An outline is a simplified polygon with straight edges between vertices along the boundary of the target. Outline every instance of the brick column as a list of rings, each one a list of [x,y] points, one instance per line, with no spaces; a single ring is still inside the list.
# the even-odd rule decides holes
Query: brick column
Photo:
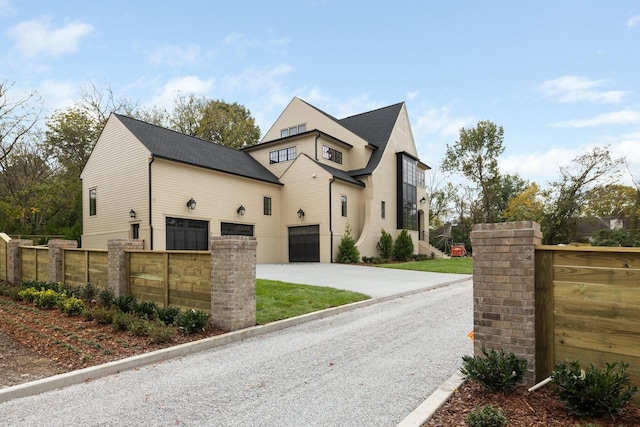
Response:
[[[22,280],[21,271],[21,257],[20,246],[33,246],[33,240],[19,239],[13,239],[7,242],[8,259],[7,274],[7,281],[11,284],[16,285]]]
[[[51,239],[48,243],[48,257],[49,255],[48,273],[50,282],[64,282],[62,260],[62,253],[64,248],[77,248],[77,241],[73,240]]]
[[[144,243],[142,240],[125,239],[115,239],[107,241],[108,253],[108,287],[113,293],[116,298],[126,294],[128,281],[126,263],[125,249],[143,249]]]
[[[224,330],[236,330],[256,325],[256,256],[257,242],[255,237],[241,236],[216,236],[211,238],[211,306],[212,322],[214,326]]]
[[[529,365],[524,379],[526,385],[533,385],[535,377],[535,246],[540,244],[542,236],[539,224],[531,221],[490,224],[475,224],[471,236],[473,250],[474,346],[474,354],[479,356],[481,347],[500,349],[526,359]]]

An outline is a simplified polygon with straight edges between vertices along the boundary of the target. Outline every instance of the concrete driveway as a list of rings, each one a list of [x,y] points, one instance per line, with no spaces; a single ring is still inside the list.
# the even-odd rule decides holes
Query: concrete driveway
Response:
[[[382,268],[371,266],[321,263],[292,263],[290,264],[258,264],[256,268],[256,276],[260,279],[267,279],[307,285],[324,286],[358,292],[368,295],[373,298],[399,295],[458,282],[470,279],[472,275],[422,272]]]

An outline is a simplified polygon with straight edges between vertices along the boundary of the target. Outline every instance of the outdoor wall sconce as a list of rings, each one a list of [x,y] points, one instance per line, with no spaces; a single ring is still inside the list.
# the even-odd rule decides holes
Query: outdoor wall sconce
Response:
[[[194,210],[196,207],[196,201],[192,198],[190,198],[186,205],[187,206],[189,210]]]
[[[237,208],[237,212],[238,216],[242,216],[244,215],[246,210],[244,206],[243,205],[239,205],[241,206]]]
[[[303,217],[304,219],[305,213],[301,208],[297,211],[297,214],[298,218],[302,219]]]
[[[133,219],[136,218],[136,213],[132,208],[129,212],[129,217]]]
[[[425,204],[426,203],[426,199],[424,196],[420,201],[421,204]]]

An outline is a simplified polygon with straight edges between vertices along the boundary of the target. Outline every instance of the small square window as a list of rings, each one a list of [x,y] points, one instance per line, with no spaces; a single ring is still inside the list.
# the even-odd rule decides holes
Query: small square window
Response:
[[[306,124],[303,124],[298,126],[298,133],[302,133],[306,132]]]
[[[285,129],[281,130],[281,138],[287,137],[289,135],[288,131],[289,133],[288,129]]]
[[[293,127],[289,129],[289,135],[296,135],[298,133],[298,129],[297,127]]]

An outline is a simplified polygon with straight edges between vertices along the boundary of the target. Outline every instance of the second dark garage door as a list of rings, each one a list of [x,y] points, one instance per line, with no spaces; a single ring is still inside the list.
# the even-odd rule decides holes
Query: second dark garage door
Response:
[[[289,262],[320,262],[320,248],[319,225],[310,225],[312,226],[289,227]]]

